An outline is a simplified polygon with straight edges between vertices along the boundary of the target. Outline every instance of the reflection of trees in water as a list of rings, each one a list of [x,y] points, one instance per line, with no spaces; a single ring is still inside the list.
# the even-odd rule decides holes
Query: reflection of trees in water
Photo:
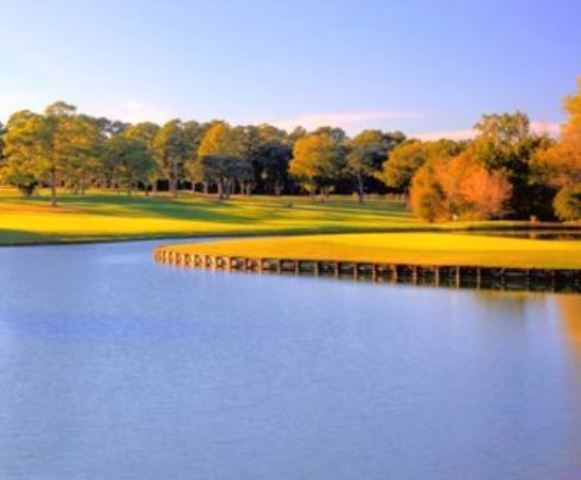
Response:
[[[503,315],[508,314],[522,319],[525,307],[530,307],[532,303],[540,308],[545,305],[549,297],[543,293],[528,292],[524,291],[516,292],[503,291],[483,290],[475,290],[475,298],[477,303],[485,306],[488,310],[493,310]]]
[[[556,297],[556,301],[565,333],[569,342],[576,348],[581,349],[581,295],[560,295]]]

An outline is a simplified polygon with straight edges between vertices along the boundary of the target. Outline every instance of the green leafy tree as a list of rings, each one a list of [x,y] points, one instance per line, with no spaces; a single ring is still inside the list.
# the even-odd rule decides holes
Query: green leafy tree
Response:
[[[128,127],[124,133],[125,137],[140,141],[146,148],[148,154],[151,159],[155,159],[155,139],[160,129],[159,125],[152,122],[142,122]],[[156,192],[158,180],[163,174],[157,162],[154,161],[146,178],[143,180],[145,195],[148,195],[151,187]]]
[[[226,122],[214,122],[205,132],[201,139],[198,151],[198,158],[201,163],[199,175],[207,182],[214,182],[217,188],[218,198],[221,199],[229,197],[233,182],[248,175],[248,166],[242,157],[244,152],[240,130],[232,129]]]
[[[461,145],[451,140],[442,140],[430,142],[424,142],[417,140],[410,140],[399,144],[388,154],[387,161],[383,164],[383,168],[379,176],[387,186],[407,193],[414,175],[422,166],[432,159],[449,157],[458,153],[462,149]]]
[[[242,159],[245,164],[243,177],[240,179],[242,193],[249,194],[256,188],[273,193],[282,189],[287,177],[279,169],[288,167],[290,149],[288,135],[284,131],[270,125],[263,124],[259,126],[248,126],[237,129],[237,139],[241,144],[239,149]]]
[[[15,114],[9,122],[9,130],[6,136],[6,153],[8,157],[9,173],[10,178],[18,178],[18,182],[22,185],[25,178],[48,182],[50,190],[51,206],[57,206],[57,189],[59,182],[63,181],[68,168],[81,157],[86,154],[87,146],[84,125],[77,116],[75,107],[60,101],[46,107],[44,115],[35,114],[26,111]]]
[[[163,125],[157,133],[153,141],[153,148],[155,159],[160,170],[169,182],[169,188],[173,197],[176,198],[178,193],[178,183],[183,178],[184,170],[184,165],[188,157],[188,147],[182,122],[178,119],[174,119]]]
[[[104,150],[104,144],[106,140],[96,118],[84,115],[76,115],[67,118],[65,125],[67,134],[71,140],[69,152],[64,159],[62,171],[63,183],[70,188],[73,192],[82,194],[89,185],[95,181],[99,174],[101,169]]]
[[[296,141],[293,152],[293,158],[290,163],[290,172],[313,197],[318,189],[323,201],[327,195],[332,184],[343,175],[346,164],[346,149],[343,142],[344,136],[339,134],[335,129],[319,129],[319,131],[305,136]]]
[[[347,157],[347,167],[350,174],[353,175],[356,181],[356,190],[360,204],[364,202],[366,184],[380,173],[382,165],[385,161],[389,151],[405,139],[404,135],[400,132],[385,134],[378,130],[365,130],[360,133],[351,140],[350,145],[350,151]]]
[[[478,134],[469,147],[470,154],[485,166],[486,170],[503,172],[513,188],[509,204],[509,208],[513,216],[525,218],[532,214],[538,213],[538,206],[532,201],[539,193],[535,188],[532,181],[532,165],[536,150],[546,147],[550,143],[550,139],[531,134],[529,118],[523,113],[518,111],[512,114],[505,113],[499,114],[483,115],[481,121],[476,124],[475,128]]]
[[[198,183],[203,183],[203,171],[198,156],[198,151],[201,139],[207,127],[206,126],[195,121],[189,121],[184,123],[184,134],[187,147],[187,159],[184,166],[185,175],[191,184],[192,193],[195,193],[196,185]]]
[[[128,195],[130,196],[133,190],[139,182],[146,183],[151,172],[155,167],[155,162],[147,146],[144,141],[126,134],[122,134],[113,136],[109,141],[107,147],[107,154],[115,167],[116,177],[120,179],[121,184],[125,187]]]
[[[7,123],[7,127],[6,132],[3,137],[4,147],[4,156],[1,171],[3,181],[17,188],[23,195],[28,196],[32,195],[40,182],[39,174],[36,162],[36,154],[33,141],[34,141],[40,120],[37,115],[27,110],[13,113]]]
[[[257,171],[263,185],[264,191],[278,196],[282,194],[283,190],[289,179],[288,174],[289,164],[292,157],[292,149],[288,144],[276,141],[261,143],[258,153]]]

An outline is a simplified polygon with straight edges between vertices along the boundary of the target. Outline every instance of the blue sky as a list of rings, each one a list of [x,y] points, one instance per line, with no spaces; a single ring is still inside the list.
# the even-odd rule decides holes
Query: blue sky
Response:
[[[149,119],[160,122],[175,117],[205,121],[221,117],[233,123],[274,123],[287,128],[299,123],[311,128],[326,122],[342,126],[352,133],[363,128],[400,129],[407,133],[465,135],[481,113],[523,110],[536,122],[552,125],[562,121],[561,98],[575,90],[575,78],[581,74],[581,2],[577,0],[408,0],[404,1],[338,0],[229,0],[197,1],[99,0],[0,0],[0,119],[5,120],[12,111],[24,108],[39,110],[52,100],[63,99],[78,106],[81,111],[132,121]]]

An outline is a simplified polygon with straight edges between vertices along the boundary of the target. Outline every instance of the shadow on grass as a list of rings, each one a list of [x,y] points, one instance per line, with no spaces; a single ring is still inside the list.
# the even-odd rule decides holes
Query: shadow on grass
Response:
[[[238,197],[225,201],[220,201],[212,197],[182,196],[177,199],[162,197],[127,196],[122,194],[88,194],[84,195],[62,195],[59,199],[61,206],[72,208],[78,213],[117,217],[146,218],[154,218],[229,224],[254,224],[267,221],[285,220],[305,220],[304,214],[310,215],[312,221],[344,221],[354,222],[380,221],[384,216],[387,221],[405,222],[410,220],[409,214],[402,205],[391,204],[386,201],[376,200],[360,205],[353,200],[333,199],[323,203],[312,202],[308,197]],[[36,197],[24,200],[20,199],[20,204],[44,204],[48,199],[44,197]]]
[[[6,229],[0,228],[0,246],[6,246],[28,244],[32,245],[37,244],[44,244],[59,241],[59,237],[54,235],[47,235],[29,231],[10,229]]]
[[[172,199],[165,197],[152,197],[120,196],[114,195],[85,195],[81,196],[67,195],[59,198],[59,202],[62,207],[75,208],[75,213],[115,217],[152,218],[237,224],[255,222],[263,220],[258,216],[249,214],[239,214],[240,210],[236,204],[207,199]],[[19,199],[20,204],[46,204],[46,198],[40,197],[26,199]]]

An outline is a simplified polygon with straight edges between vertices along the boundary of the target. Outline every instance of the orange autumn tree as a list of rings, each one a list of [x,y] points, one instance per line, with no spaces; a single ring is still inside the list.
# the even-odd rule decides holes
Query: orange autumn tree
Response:
[[[566,97],[564,101],[564,109],[568,116],[567,122],[562,125],[560,137],[556,143],[548,148],[537,152],[533,165],[536,181],[550,185],[558,189],[553,204],[556,215],[563,220],[576,220],[581,219],[581,76],[577,78],[578,90],[576,94]]]
[[[413,178],[410,194],[410,206],[416,215],[428,221],[444,221],[457,219],[466,220],[483,220],[501,216],[504,212],[506,203],[511,193],[511,187],[504,173],[500,171],[489,171],[467,151],[452,158],[443,158],[430,162],[422,167]]]

